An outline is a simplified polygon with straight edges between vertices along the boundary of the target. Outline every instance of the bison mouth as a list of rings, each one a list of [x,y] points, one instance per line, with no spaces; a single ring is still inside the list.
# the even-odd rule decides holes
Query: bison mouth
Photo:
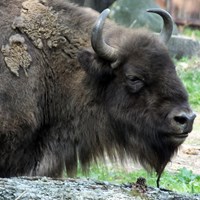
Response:
[[[187,137],[188,137],[189,133],[190,132],[187,132],[183,133],[173,133],[167,134],[164,136],[175,142],[180,143],[184,142]]]
[[[182,144],[186,139],[188,137],[188,133],[183,133],[181,134],[173,134],[172,139],[171,140],[178,146]]]
[[[183,138],[187,138],[190,132],[191,131],[183,132],[184,133],[177,132],[171,131],[173,132],[163,132],[164,137],[169,138],[181,138],[179,139]]]
[[[178,134],[172,135],[176,138],[184,139],[187,138],[189,133],[184,133],[180,134]]]

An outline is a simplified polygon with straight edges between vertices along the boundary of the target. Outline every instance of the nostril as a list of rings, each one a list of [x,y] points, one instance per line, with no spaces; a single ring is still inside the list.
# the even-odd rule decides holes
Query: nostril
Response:
[[[171,112],[169,116],[170,123],[172,128],[176,129],[177,131],[177,133],[188,133],[192,131],[193,123],[196,116],[193,112],[186,112],[183,111],[179,112]]]
[[[176,122],[182,125],[186,124],[188,120],[189,119],[185,116],[175,116],[174,119]]]

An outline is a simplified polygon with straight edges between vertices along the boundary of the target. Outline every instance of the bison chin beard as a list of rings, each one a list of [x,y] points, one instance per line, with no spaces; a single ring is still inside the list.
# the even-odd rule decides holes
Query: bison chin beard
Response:
[[[138,162],[149,172],[155,171],[157,174],[157,187],[159,187],[159,184],[160,178],[167,164],[171,159],[175,153],[177,153],[179,145],[185,140],[179,141],[174,140],[174,138],[164,134],[163,133],[153,129],[149,130],[145,130],[138,132],[132,128],[127,128],[127,126],[125,130],[126,140],[124,146],[125,151],[129,157]]]

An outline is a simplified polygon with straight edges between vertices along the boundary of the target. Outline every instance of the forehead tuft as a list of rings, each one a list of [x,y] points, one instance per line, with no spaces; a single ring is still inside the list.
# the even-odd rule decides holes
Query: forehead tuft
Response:
[[[165,45],[156,35],[149,31],[145,29],[133,30],[130,31],[130,28],[128,32],[128,29],[119,40],[119,50],[121,54],[133,55],[141,56],[145,54],[151,54],[160,52],[161,53],[168,54],[167,49]]]

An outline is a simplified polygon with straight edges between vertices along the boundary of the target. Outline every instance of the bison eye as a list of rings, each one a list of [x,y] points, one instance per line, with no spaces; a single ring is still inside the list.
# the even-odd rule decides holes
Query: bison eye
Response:
[[[127,89],[132,93],[136,93],[140,91],[143,87],[144,85],[144,81],[140,78],[136,76],[127,76],[127,82],[126,80]]]

